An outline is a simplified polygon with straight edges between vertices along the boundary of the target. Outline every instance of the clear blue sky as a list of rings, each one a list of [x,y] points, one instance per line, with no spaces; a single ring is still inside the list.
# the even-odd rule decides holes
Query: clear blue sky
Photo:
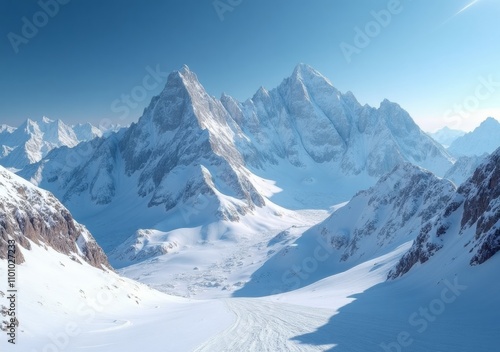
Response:
[[[88,121],[97,123],[105,117],[121,124],[137,120],[150,99],[161,90],[165,82],[151,90],[155,81],[148,81],[147,96],[131,108],[125,120],[118,119],[125,114],[111,107],[115,101],[142,84],[148,68],[159,67],[161,71],[172,71],[186,64],[195,72],[209,93],[218,97],[225,92],[241,100],[251,97],[259,87],[273,88],[289,75],[297,63],[306,62],[321,72],[341,91],[352,91],[361,102],[376,106],[385,98],[397,102],[406,109],[425,130],[433,130],[445,125],[469,131],[488,115],[500,118],[500,0],[479,0],[458,14],[472,0],[400,0],[400,6],[393,5],[398,0],[220,0],[219,4],[230,6],[232,11],[217,13],[213,0],[71,0],[45,21],[38,1],[0,0],[0,123],[17,125],[26,118],[59,118],[70,123]],[[31,38],[22,37],[23,17],[44,26]],[[372,11],[385,13],[393,11],[387,23],[376,24]],[[369,41],[355,47],[356,27],[365,34],[370,34]],[[347,60],[342,50],[355,48]],[[494,81],[486,87],[484,81]],[[469,109],[460,110],[464,103]],[[56,0],[40,0],[48,3]]]

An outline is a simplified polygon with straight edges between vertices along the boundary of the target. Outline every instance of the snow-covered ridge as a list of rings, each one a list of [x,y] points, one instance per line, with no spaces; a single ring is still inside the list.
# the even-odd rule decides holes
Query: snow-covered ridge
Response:
[[[435,218],[423,223],[420,232],[408,253],[404,255],[393,271],[389,274],[389,278],[395,278],[408,272],[418,263],[424,263],[431,259],[438,251],[452,251],[456,253],[454,258],[462,258],[471,265],[477,265],[485,262],[500,250],[500,147],[482,163],[468,180],[461,185],[446,206],[439,212]]]

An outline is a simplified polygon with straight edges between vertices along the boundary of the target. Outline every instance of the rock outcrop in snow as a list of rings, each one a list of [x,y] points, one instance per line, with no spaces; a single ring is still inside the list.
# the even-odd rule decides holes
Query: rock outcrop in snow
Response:
[[[107,258],[102,250],[85,227],[77,223],[67,209],[51,194],[34,186],[30,183],[12,173],[0,166],[0,259],[7,259],[7,244],[9,239],[15,240],[17,245],[29,250],[32,243],[43,246],[48,246],[59,252],[67,255],[76,261],[83,260],[98,268],[110,268]],[[16,263],[21,264],[24,260],[19,247],[16,253]]]

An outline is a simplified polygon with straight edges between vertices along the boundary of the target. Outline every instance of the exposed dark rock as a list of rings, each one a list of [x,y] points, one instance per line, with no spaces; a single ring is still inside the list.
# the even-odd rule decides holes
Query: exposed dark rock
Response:
[[[7,259],[8,239],[16,240],[16,263],[20,264],[25,261],[19,246],[30,251],[32,242],[38,245],[46,245],[61,253],[68,255],[78,255],[94,267],[101,268],[105,267],[111,269],[106,256],[86,228],[76,222],[66,208],[50,193],[37,188],[0,167],[0,186],[2,202],[0,204],[0,259]]]

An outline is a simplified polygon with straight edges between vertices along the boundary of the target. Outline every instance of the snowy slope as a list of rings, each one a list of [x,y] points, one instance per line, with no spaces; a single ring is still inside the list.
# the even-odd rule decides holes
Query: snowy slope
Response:
[[[199,345],[224,329],[231,324],[234,318],[227,310],[223,302],[215,301],[194,301],[166,295],[109,271],[99,270],[85,263],[80,264],[51,248],[45,249],[33,243],[30,251],[23,250],[23,255],[26,261],[17,267],[18,287],[17,316],[19,323],[16,346],[7,343],[3,330],[0,342],[0,349],[5,352],[28,351],[78,351],[101,352],[131,352],[144,349],[149,352],[181,351],[192,351]],[[2,278],[6,277],[6,260],[0,260],[0,274]],[[6,296],[0,298],[0,304],[7,305]]]
[[[103,135],[98,129],[89,124],[82,124],[74,126],[69,126],[60,120],[55,121],[45,117],[38,120],[34,120],[28,119],[17,128],[5,128],[0,134],[0,164],[6,167],[20,169],[27,165],[37,162],[47,155],[49,151],[55,148],[63,146],[73,147],[82,141],[86,141]]]
[[[488,154],[484,154],[480,156],[473,155],[471,156],[463,156],[459,157],[451,168],[445,173],[444,178],[451,180],[454,184],[458,186],[460,185],[471,176],[472,176],[477,167],[484,161]]]
[[[267,245],[272,248],[276,242],[286,242],[286,246],[277,252],[260,268],[252,276],[251,281],[235,294],[239,296],[256,295],[260,296],[278,292],[294,290],[329,276],[349,269],[358,264],[388,253],[414,239],[420,231],[421,224],[429,220],[449,201],[455,189],[452,183],[447,180],[438,178],[429,172],[410,164],[403,164],[396,167],[392,172],[381,178],[377,184],[368,190],[359,192],[346,204],[334,212],[330,217],[306,231],[295,241],[289,241],[287,231],[280,234]]]
[[[456,139],[447,150],[454,156],[479,156],[485,153],[491,153],[499,147],[500,147],[500,122],[492,117],[489,117],[484,121],[473,131],[468,133],[463,136]]]
[[[429,137],[430,136],[444,147],[447,148],[458,138],[466,134],[466,132],[459,130],[450,129],[450,128],[446,126],[441,129],[437,131],[432,133],[428,133]]]

